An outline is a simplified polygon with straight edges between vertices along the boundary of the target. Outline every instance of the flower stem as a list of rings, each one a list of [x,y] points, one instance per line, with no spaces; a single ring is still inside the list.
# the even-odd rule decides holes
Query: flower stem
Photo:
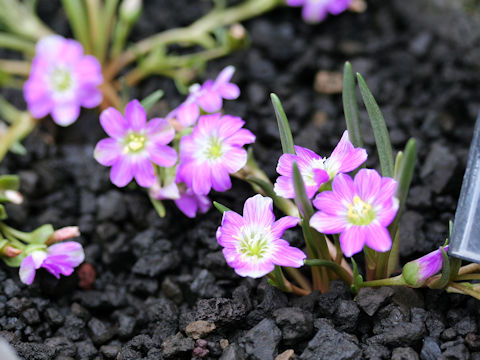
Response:
[[[66,13],[75,38],[79,40],[83,46],[85,53],[92,53],[91,41],[89,32],[88,19],[87,13],[84,4],[84,2],[76,0],[62,0],[62,4],[64,9]]]
[[[478,271],[480,271],[480,264],[474,263],[472,263],[461,267],[458,273],[458,275],[470,274],[471,273]]]
[[[30,72],[31,64],[30,62],[19,60],[0,60],[0,71],[7,73],[11,75],[17,75],[25,77],[28,77]]]
[[[459,281],[476,280],[480,280],[480,274],[476,273],[478,274],[467,274],[459,275],[454,278],[455,281]]]
[[[479,300],[480,300],[480,292],[477,291],[466,286],[462,284],[451,282],[447,288],[446,289],[447,292],[451,292],[469,295]]]
[[[369,287],[390,286],[402,286],[407,285],[401,275],[391,278],[383,279],[368,281],[361,283],[360,288],[365,287]]]
[[[309,281],[308,280],[298,269],[289,267],[284,267],[284,268],[289,275],[300,285],[300,287],[306,291],[310,292],[312,291],[312,287]]]
[[[31,132],[35,126],[37,122],[28,112],[21,112],[20,115],[4,135],[0,137],[0,162],[14,143],[21,140]]]
[[[203,45],[208,41],[209,35],[214,29],[248,19],[252,17],[260,15],[282,4],[284,0],[248,0],[239,5],[228,8],[210,12],[189,26],[181,28],[176,28],[159,33],[143,40],[134,45],[109,64],[106,69],[104,74],[107,81],[111,81],[122,68],[136,60],[138,56],[142,56],[156,48],[174,43],[198,44]]]
[[[99,59],[99,51],[101,48],[101,44],[104,40],[103,39],[103,35],[100,16],[102,11],[100,0],[86,0],[86,8],[88,15],[89,31],[89,35],[92,53]]]

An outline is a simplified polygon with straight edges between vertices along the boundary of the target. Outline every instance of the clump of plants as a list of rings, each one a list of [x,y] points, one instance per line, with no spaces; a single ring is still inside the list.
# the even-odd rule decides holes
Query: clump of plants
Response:
[[[237,100],[241,90],[232,80],[235,69],[229,65],[214,79],[188,86],[209,60],[224,56],[248,43],[246,32],[239,22],[266,12],[280,5],[301,6],[304,19],[313,23],[322,21],[328,13],[336,15],[350,8],[360,12],[365,3],[358,0],[313,1],[307,0],[247,0],[231,8],[222,0],[214,1],[213,10],[187,27],[166,30],[126,47],[128,36],[140,14],[142,2],[138,0],[112,0],[62,1],[76,40],[64,38],[52,32],[35,14],[33,3],[14,0],[0,0],[0,46],[23,53],[26,60],[0,60],[0,82],[3,86],[22,88],[28,111],[19,111],[0,96],[0,116],[5,120],[0,131],[0,160],[9,151],[25,153],[21,141],[43,117],[50,115],[57,124],[67,127],[78,119],[82,107],[103,109],[98,120],[108,136],[97,144],[93,155],[98,162],[111,168],[110,179],[115,186],[124,187],[133,181],[147,193],[160,217],[165,215],[164,200],[173,200],[181,212],[192,218],[211,209],[210,191],[224,192],[232,188],[231,175],[247,181],[258,194],[246,200],[242,215],[219,203],[213,203],[224,214],[216,236],[227,262],[239,276],[256,278],[268,276],[270,284],[290,293],[305,295],[315,290],[327,291],[331,280],[342,279],[356,291],[366,286],[397,285],[443,289],[480,298],[479,286],[468,281],[480,278],[478,264],[462,266],[460,260],[447,257],[448,241],[432,253],[399,267],[399,225],[416,163],[415,141],[411,138],[404,150],[394,156],[387,127],[379,107],[361,75],[355,76],[348,62],[344,69],[343,102],[347,129],[328,158],[295,144],[286,115],[277,96],[271,95],[284,154],[279,158],[277,168],[278,177],[273,183],[258,166],[251,150],[244,147],[255,142],[255,136],[240,117],[223,113],[223,100]],[[80,243],[66,240],[80,235],[77,226],[55,230],[49,224],[27,233],[8,227],[5,207],[0,204],[0,255],[7,265],[20,268],[20,280],[27,284],[33,283],[36,270],[42,267],[57,277],[70,274],[85,258]],[[144,99],[127,99],[120,94],[152,74],[172,77],[180,90],[188,94],[185,101],[163,118],[148,116],[150,109],[162,96],[161,89]],[[374,133],[381,171],[364,168],[368,155],[363,146],[356,90],[357,82]],[[0,202],[21,202],[18,177],[3,175],[0,179]],[[302,248],[293,247],[282,237],[285,229],[301,227],[304,240]],[[366,268],[361,276],[353,256],[362,252]],[[170,49],[174,43],[188,50],[178,55]],[[286,215],[275,220],[273,206]]]

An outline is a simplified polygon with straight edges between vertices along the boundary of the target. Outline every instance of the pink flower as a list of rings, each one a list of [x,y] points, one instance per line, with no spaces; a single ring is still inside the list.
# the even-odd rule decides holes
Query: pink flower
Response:
[[[73,241],[68,242],[58,243],[47,248],[46,251],[40,250],[33,251],[31,254],[24,258],[21,264],[19,272],[20,278],[23,283],[30,285],[34,281],[36,270],[42,267],[59,279],[61,273],[62,275],[68,276],[72,274],[74,268],[83,262],[85,256],[81,244]]]
[[[103,165],[112,167],[110,175],[112,183],[119,187],[126,186],[134,177],[139,185],[143,187],[149,187],[155,184],[155,175],[152,162],[162,167],[169,167],[175,165],[177,158],[176,150],[166,145],[174,138],[175,132],[166,119],[154,118],[147,123],[146,111],[137,99],[127,103],[125,110],[125,117],[117,110],[111,107],[103,111],[100,116],[101,125],[110,137],[102,140],[96,145],[94,156],[97,161]]]
[[[287,5],[292,6],[303,6],[302,15],[305,21],[311,23],[317,23],[323,21],[326,17],[328,13],[335,15],[337,15],[343,12],[347,9],[350,4],[352,0],[287,0]]]
[[[195,124],[200,114],[200,108],[209,113],[217,112],[221,110],[223,103],[223,99],[236,99],[240,95],[240,91],[237,85],[230,82],[235,70],[234,66],[228,66],[220,72],[215,81],[211,80],[207,80],[203,85],[196,84],[190,87],[190,93],[185,101],[168,115],[168,117],[176,117],[183,126],[190,126]]]
[[[298,167],[304,181],[308,198],[312,198],[322,185],[332,179],[339,173],[346,173],[354,170],[367,160],[367,154],[365,150],[361,148],[355,148],[349,140],[347,131],[345,131],[340,141],[335,148],[329,158],[323,158],[310,150],[299,146],[295,146],[295,150],[296,154],[283,154],[280,158],[277,167],[277,171],[281,176],[278,177],[274,187],[276,194],[285,198],[294,198],[295,194],[293,180],[293,162],[297,162]]]
[[[75,40],[65,39],[55,34],[41,39],[36,45],[36,55],[33,60],[30,76],[24,86],[24,95],[28,109],[34,117],[41,118],[49,114],[58,125],[67,126],[75,122],[79,115],[81,106],[88,108],[93,108],[99,105],[102,99],[102,94],[97,87],[102,84],[103,80],[100,63],[96,58],[90,55],[84,55],[82,45]]]
[[[150,194],[154,199],[161,200],[169,199],[174,201],[177,207],[189,218],[194,218],[198,212],[205,213],[211,208],[211,201],[207,196],[195,194],[192,189],[188,188],[183,184],[178,184],[173,182],[165,186],[161,187],[157,181],[154,186],[150,188]]]
[[[393,221],[398,209],[398,201],[394,196],[397,182],[391,178],[380,176],[377,171],[368,169],[361,169],[353,181],[348,175],[340,174],[335,177],[332,183],[333,191],[325,191],[318,194],[313,203],[319,211],[313,215],[310,221],[310,225],[320,232],[327,234],[341,233],[340,238],[340,243],[343,253],[348,257],[361,251],[365,244],[376,251],[383,252],[390,250],[392,242],[387,227]]]
[[[228,115],[223,116],[219,113],[201,116],[191,135],[185,136],[180,140],[180,162],[177,174],[177,182],[184,182],[197,195],[207,195],[212,188],[217,191],[225,191],[231,188],[231,182],[229,174],[237,172],[247,163],[247,153],[243,146],[254,142],[255,136],[248,130],[243,128],[244,122],[241,118]]]
[[[300,250],[291,246],[281,237],[286,229],[297,226],[299,219],[291,216],[286,216],[276,221],[273,211],[272,199],[260,195],[256,195],[246,200],[243,211],[243,217],[232,211],[226,211],[223,216],[222,224],[218,229],[216,235],[218,243],[224,248],[223,253],[229,266],[233,267],[238,276],[259,278],[273,271],[275,265],[299,268],[303,265],[306,255]]]
[[[405,281],[409,286],[414,287],[419,287],[423,285],[428,279],[437,273],[442,269],[443,265],[443,256],[441,251],[442,250],[438,249],[416,260],[411,261],[404,265],[402,272],[402,276]],[[442,248],[447,252],[449,247],[448,245]]]

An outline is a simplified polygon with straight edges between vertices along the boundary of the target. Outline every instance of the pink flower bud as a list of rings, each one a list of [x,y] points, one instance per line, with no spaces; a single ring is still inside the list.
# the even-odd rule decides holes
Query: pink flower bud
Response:
[[[57,230],[53,233],[47,241],[46,244],[49,245],[69,239],[80,236],[80,232],[78,227],[76,226],[68,226],[70,227],[65,227]]]

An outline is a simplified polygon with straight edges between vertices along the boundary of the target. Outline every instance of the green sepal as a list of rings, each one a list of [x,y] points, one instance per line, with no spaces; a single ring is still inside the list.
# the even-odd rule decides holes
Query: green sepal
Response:
[[[277,95],[273,93],[270,96],[274,108],[278,126],[279,130],[283,153],[285,154],[289,153],[294,155],[295,153],[293,138],[290,128],[288,120],[282,105]]]
[[[7,213],[4,206],[1,203],[0,206],[0,220],[4,220],[8,218]]]
[[[349,139],[355,147],[363,147],[363,139],[360,126],[360,119],[356,93],[356,88],[354,74],[350,63],[346,62],[344,67],[342,96],[344,112],[345,116]]]
[[[213,201],[213,204],[217,209],[218,210],[223,214],[223,213],[228,211],[232,211],[232,210],[225,206],[215,201]]]
[[[442,274],[440,279],[434,283],[429,286],[430,288],[435,289],[442,289],[446,287],[449,282],[450,278],[450,261],[448,256],[446,252],[442,246],[440,249],[442,253],[443,262],[442,265]]]
[[[31,254],[32,252],[37,251],[46,251],[47,248],[46,245],[38,244],[31,244],[26,246],[22,253],[17,256],[12,258],[2,257],[2,259],[8,266],[13,267],[20,267],[21,264],[24,258]]]
[[[31,244],[45,244],[48,239],[52,236],[55,230],[51,224],[45,224],[36,229],[32,232],[30,234],[30,241],[26,240]]]
[[[162,201],[153,198],[153,197],[149,195],[149,198],[155,210],[159,216],[160,217],[162,218],[166,216],[166,211],[165,206],[164,206]]]
[[[358,72],[357,74],[358,82],[362,97],[370,119],[370,121],[374,135],[383,176],[390,177],[394,177],[394,161],[392,148],[388,131],[383,115],[377,103],[362,76]]]
[[[424,283],[424,281],[420,281],[418,277],[420,266],[418,262],[416,261],[411,261],[404,265],[402,270],[402,274],[401,274],[403,279],[408,286],[415,288],[421,287]]]
[[[153,106],[162,98],[164,94],[164,90],[157,90],[152,93],[139,102],[141,103],[147,113],[148,115],[148,113]]]

